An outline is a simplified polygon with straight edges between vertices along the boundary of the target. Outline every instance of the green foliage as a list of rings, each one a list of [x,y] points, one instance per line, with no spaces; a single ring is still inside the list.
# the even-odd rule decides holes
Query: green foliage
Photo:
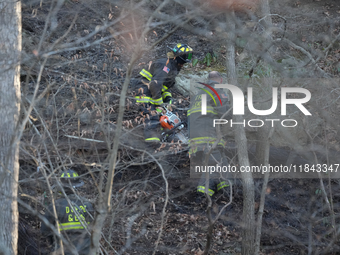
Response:
[[[198,62],[199,63],[206,66],[205,69],[210,68],[218,69],[222,69],[222,73],[225,69],[223,63],[221,63],[219,62],[218,53],[215,51],[211,52],[213,53],[208,52],[204,57],[202,61],[202,59],[193,59],[191,64],[192,64],[193,67],[197,66]]]
[[[192,62],[192,66],[195,67],[197,65],[198,61],[198,59],[193,59]]]
[[[213,60],[216,64],[217,60],[218,53],[214,51],[213,54]]]
[[[202,63],[207,65],[207,67],[210,67],[213,63],[216,64],[217,62],[217,55],[214,51],[213,54],[209,53],[207,53],[202,62]]]
[[[209,53],[207,53],[203,61],[203,63],[207,65],[209,67],[210,66],[213,59],[211,54]]]

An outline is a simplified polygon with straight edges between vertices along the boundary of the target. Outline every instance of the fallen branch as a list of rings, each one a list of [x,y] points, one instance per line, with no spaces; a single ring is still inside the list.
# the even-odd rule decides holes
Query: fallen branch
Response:
[[[82,140],[95,142],[100,143],[104,143],[104,141],[98,140],[87,138],[80,137],[76,136],[68,135],[64,135],[65,137],[77,139]]]

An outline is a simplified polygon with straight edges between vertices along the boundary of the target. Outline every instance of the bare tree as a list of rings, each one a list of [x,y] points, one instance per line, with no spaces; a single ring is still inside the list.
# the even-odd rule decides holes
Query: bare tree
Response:
[[[253,75],[248,83],[261,89],[261,100],[255,107],[266,109],[271,96],[270,87],[260,83],[262,77],[278,78],[279,86],[286,85],[285,77],[303,77],[308,74],[318,77],[334,74],[325,63],[334,55],[339,36],[324,32],[331,38],[320,47],[316,38],[297,38],[304,28],[295,27],[299,18],[309,18],[321,26],[330,26],[326,30],[331,32],[333,20],[322,22],[311,15],[282,14],[285,9],[275,9],[277,13],[269,14],[267,10],[257,16],[242,5],[249,1],[230,1],[136,1],[125,1],[102,1],[98,6],[95,1],[54,1],[30,2],[24,9],[26,19],[22,77],[24,118],[29,124],[19,130],[21,136],[21,169],[22,206],[32,214],[24,213],[34,224],[33,216],[43,220],[44,205],[53,198],[52,186],[45,185],[55,180],[63,169],[75,167],[86,181],[86,190],[82,190],[97,206],[98,213],[91,233],[93,241],[92,252],[123,254],[132,251],[142,253],[175,253],[196,251],[198,255],[202,246],[206,254],[216,247],[214,241],[231,230],[225,226],[221,230],[216,217],[203,218],[191,211],[193,190],[188,181],[186,147],[179,144],[164,144],[152,152],[145,148],[141,134],[144,120],[134,102],[134,92],[129,79],[134,76],[156,56],[164,56],[168,47],[179,41],[187,43],[194,48],[197,66],[186,66],[185,73],[193,76],[208,65],[202,61],[207,53],[222,52],[210,68],[226,73],[228,83],[242,87],[240,80],[251,71]],[[304,184],[304,190],[310,189],[310,204],[308,213],[298,214],[305,211],[304,205],[293,206],[287,202],[282,210],[288,223],[276,222],[280,227],[272,231],[267,212],[275,214],[274,208],[265,210],[265,203],[282,205],[282,197],[273,197],[265,184],[258,193],[251,173],[243,173],[243,208],[237,204],[241,197],[233,200],[235,210],[244,210],[241,218],[231,220],[242,229],[242,244],[242,254],[255,254],[262,249],[260,241],[267,242],[273,233],[279,246],[265,247],[273,250],[290,245],[304,251],[307,246],[310,254],[325,244],[327,252],[337,249],[337,238],[340,232],[336,216],[338,210],[335,181],[331,180],[322,187],[322,199],[315,187]],[[308,118],[301,118],[309,135],[297,128],[287,134],[275,126],[275,135],[271,141],[269,129],[259,128],[257,160],[266,165],[273,160],[269,158],[270,142],[276,147],[285,146],[305,152],[312,151],[321,163],[320,153],[330,162],[335,162],[336,156],[321,153],[336,148],[339,126],[337,115],[340,94],[337,85],[324,84],[313,90],[318,99],[309,106],[315,120],[311,125]],[[253,133],[237,125],[234,135],[228,136],[228,141],[237,140],[239,161],[231,160],[232,164],[246,166],[259,165],[250,159],[249,148],[255,140]],[[174,230],[176,221],[187,228],[191,224],[197,227],[208,226],[207,235],[185,235],[188,229],[179,234]],[[295,199],[299,196],[298,181],[273,180],[281,188],[291,187],[287,193]],[[261,192],[261,202],[257,219],[258,227],[262,218],[266,221],[255,237],[255,213],[254,197]],[[332,215],[331,223],[321,228],[334,236],[321,235],[315,228],[328,219]],[[66,247],[67,242],[55,227],[50,228]],[[165,239],[176,234],[181,236],[169,245]],[[288,108],[291,119],[297,116],[297,110]],[[290,158],[282,153],[283,164],[288,164]],[[308,82],[304,81],[297,86],[312,88]],[[47,171],[44,177],[37,170],[38,166]],[[209,241],[205,247],[199,241],[207,237]],[[274,32],[269,38],[263,35],[268,31]],[[308,226],[308,240],[304,237],[305,230]],[[272,25],[264,23],[271,17]],[[181,112],[185,112],[187,105],[183,104]],[[238,189],[233,196],[241,196]],[[256,5],[259,1],[252,1],[251,6]],[[317,127],[322,124],[322,134]],[[243,122],[238,116],[234,121]],[[33,233],[40,228],[31,228]],[[234,9],[236,15],[228,13]],[[229,15],[226,22],[225,11]],[[188,101],[183,97],[182,103]]]
[[[243,195],[243,205],[242,228],[242,254],[247,255],[254,254],[255,229],[254,210],[255,203],[254,198],[254,183],[253,178],[251,173],[242,173]],[[227,52],[227,57],[226,66],[228,71],[227,76],[229,84],[237,85],[237,73],[235,65],[235,21],[232,13],[228,13],[226,17],[227,17],[228,30],[230,35],[226,42]],[[247,146],[247,140],[244,128],[242,126],[235,128],[235,138],[238,150],[238,161],[241,166],[250,166],[248,155]],[[242,117],[234,114],[233,118],[235,122],[242,122]]]
[[[23,151],[39,166],[46,164],[48,174],[45,178],[47,182],[58,177],[58,172],[71,166],[73,162],[86,166],[92,164],[81,158],[75,159],[72,154],[72,149],[67,150],[70,156],[66,156],[60,146],[60,140],[66,137],[69,146],[73,143],[68,139],[81,142],[85,141],[97,151],[97,145],[103,144],[103,148],[109,152],[109,163],[98,157],[99,177],[96,170],[88,167],[86,173],[92,177],[97,198],[97,213],[94,219],[94,225],[91,231],[92,239],[92,247],[91,254],[98,252],[102,246],[99,241],[104,238],[103,231],[104,224],[109,216],[117,214],[116,210],[111,210],[113,195],[114,175],[130,165],[143,165],[145,147],[139,151],[138,139],[130,148],[127,137],[132,134],[125,127],[133,126],[131,120],[123,120],[126,107],[131,107],[131,94],[126,97],[135,63],[140,58],[142,53],[152,51],[157,45],[168,37],[181,26],[186,24],[191,18],[191,13],[187,14],[179,13],[176,20],[166,13],[166,6],[170,5],[173,1],[164,1],[154,10],[154,5],[148,6],[146,0],[137,4],[132,1],[128,4],[119,5],[123,10],[117,16],[112,9],[109,13],[109,21],[99,25],[91,33],[86,29],[83,37],[75,39],[70,32],[77,23],[79,16],[75,15],[66,32],[57,22],[61,4],[49,5],[50,9],[47,15],[44,30],[37,48],[33,49],[33,53],[39,57],[38,61],[33,60],[31,54],[25,64],[30,66],[27,72],[26,81],[29,85],[33,77],[33,81],[31,85],[36,93],[26,95],[27,109],[26,118],[30,120],[32,134],[38,135],[38,140],[46,139],[41,145],[34,142],[37,150],[35,156],[29,153],[31,145],[25,144]],[[103,70],[108,70],[114,61],[123,54],[115,54],[106,50],[115,39],[125,41],[126,51],[131,60],[126,62],[125,78],[122,84],[119,79],[123,76],[122,69],[113,68],[108,71],[110,77],[112,71],[116,76],[112,83],[118,88],[113,94],[109,77],[98,85],[97,80],[92,80],[87,77],[80,78],[76,77],[72,62],[77,60],[86,67],[94,74],[98,68],[98,63],[93,63],[92,70],[88,63],[90,58],[82,60],[79,52],[73,56],[68,73],[62,73],[64,80],[61,85],[55,85],[55,78],[48,79],[42,70],[49,69],[54,73],[61,73],[53,64],[53,57],[62,53],[93,47],[106,43],[105,56],[109,57],[108,62],[102,61]],[[121,165],[120,160],[122,146],[131,150],[136,150],[140,155],[134,161]],[[100,141],[92,137],[84,138],[79,126],[85,122],[92,128],[96,129],[103,134]],[[67,110],[61,105],[57,96],[64,89],[71,94],[73,99],[66,97]],[[158,37],[155,31],[158,27],[168,22],[172,24],[171,30]],[[41,100],[47,90],[47,97],[45,102],[48,107],[46,112],[40,110]],[[132,242],[131,229],[130,227],[128,241],[125,247],[121,248],[121,253],[130,248]],[[149,45],[144,40],[154,31],[157,39]],[[168,194],[162,212],[162,229],[165,222],[165,214],[168,203]],[[90,98],[92,111],[80,105],[87,103],[80,98]],[[55,36],[53,43],[49,44],[43,43],[49,33]],[[112,123],[111,113],[118,110],[117,123]],[[57,162],[52,158],[51,147],[58,157]],[[167,180],[164,171],[161,175],[167,188]],[[115,98],[114,104],[107,102],[110,96]],[[39,93],[39,85],[46,88],[43,92]],[[136,15],[137,11],[145,13],[143,17]],[[95,123],[91,119],[93,115],[98,116]],[[150,164],[154,159],[151,155],[148,159]],[[98,13],[104,15],[103,20],[107,19],[106,13]],[[139,206],[144,206],[144,202],[138,201]],[[64,41],[68,34],[72,39]],[[160,231],[157,244],[161,237],[162,231]],[[53,194],[49,187],[47,194]],[[134,192],[137,188],[132,188],[129,192]],[[99,132],[93,131],[93,137]],[[137,217],[131,221],[132,226]],[[100,33],[106,34],[100,38]],[[40,82],[46,77],[47,81]],[[97,102],[96,96],[101,97]],[[124,192],[123,200],[127,197]],[[140,130],[141,124],[136,127]],[[54,123],[53,127],[48,123]],[[77,145],[74,150],[78,150]]]
[[[1,57],[0,62],[0,78],[1,82],[0,91],[0,116],[1,120],[0,127],[0,184],[1,188],[0,201],[1,214],[0,221],[0,229],[1,233],[0,241],[2,254],[17,254],[18,226],[18,214],[17,197],[19,166],[18,161],[19,147],[19,143],[16,132],[19,120],[20,90],[20,65],[19,63],[21,51],[21,8],[20,1],[2,1],[0,4],[1,15],[0,16],[0,26],[1,40],[0,53]]]
[[[262,166],[269,167],[270,138],[273,133],[273,128],[268,125],[257,130],[256,153],[256,164]],[[255,249],[254,254],[258,255],[260,252],[260,247],[262,220],[264,208],[265,198],[269,176],[270,174],[269,172],[264,175],[261,193],[260,200],[259,210],[258,215],[256,222]],[[263,36],[266,43],[265,48],[268,48],[268,51],[271,51],[270,46],[272,43],[272,36],[270,30],[272,23],[270,13],[270,9],[268,0],[260,0],[260,15],[262,23],[264,29]],[[272,81],[268,80],[267,84],[262,84],[259,86],[264,87],[263,90],[266,90],[265,86],[269,91],[269,95],[272,90]],[[262,108],[265,107],[269,107],[269,103],[263,103],[258,105]],[[266,96],[261,96],[262,99],[266,98]]]

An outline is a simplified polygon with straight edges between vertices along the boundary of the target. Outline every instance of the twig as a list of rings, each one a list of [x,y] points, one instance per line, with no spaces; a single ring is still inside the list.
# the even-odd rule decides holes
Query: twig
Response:
[[[105,141],[98,140],[87,138],[80,137],[76,136],[68,135],[63,135],[66,137],[76,139],[82,140],[95,142],[98,143],[104,143]]]
[[[53,198],[53,192],[51,187],[44,167],[41,167],[42,171],[43,174],[46,180],[46,181],[50,195],[52,199],[52,204],[53,212],[56,224],[56,227],[58,235],[60,235],[60,227],[58,217],[57,210],[56,212],[55,200]],[[60,246],[62,254],[63,255],[64,255],[63,242],[61,238],[60,241]]]
[[[267,191],[267,187],[270,174],[269,170],[268,172],[265,173],[262,188],[260,202],[258,214],[256,231],[255,244],[255,253],[256,255],[260,254],[260,245],[262,230],[262,219],[264,211],[265,197]],[[268,143],[266,147],[267,147],[265,153],[264,166],[268,167],[269,169],[269,144],[270,146],[269,140],[274,132],[274,128],[271,128],[268,135]]]
[[[317,63],[317,62],[310,53],[303,48],[297,45],[291,41],[285,38],[284,37],[284,41],[285,41],[292,47],[300,51],[306,55],[315,66],[316,69],[321,73],[324,78],[330,78],[331,76],[321,69]]]
[[[333,234],[333,238],[337,237],[336,236],[336,232],[335,227],[336,226],[334,210],[333,212],[331,204],[329,201],[326,190],[324,186],[323,180],[322,177],[321,172],[317,172],[318,174],[319,179],[320,183],[320,187],[322,192],[323,197],[326,203],[328,209],[331,216],[332,222],[332,228],[334,228]],[[307,130],[306,127],[304,130],[306,134],[307,134],[311,141],[312,147],[314,144],[313,139],[311,135]],[[314,160],[316,165],[318,162],[317,156],[315,152],[316,151],[313,151]]]
[[[57,228],[53,225],[42,215],[36,210],[31,207],[31,206],[24,202],[19,198],[17,200],[20,205],[31,212],[33,216],[37,216],[46,226],[50,228],[55,235],[63,241],[63,243],[67,244],[67,245],[69,244],[68,240],[61,235]]]
[[[262,18],[258,20],[258,24],[259,23],[263,20],[269,16],[276,16],[284,20],[284,28],[282,38],[286,37],[285,36],[287,26],[287,22],[286,18],[285,18],[282,16],[278,14],[268,14],[266,15]]]
[[[335,242],[338,242],[338,238],[340,234],[340,227],[337,228],[339,229],[335,232],[335,236],[325,249],[322,250],[321,254],[329,254],[329,253],[333,247]],[[316,253],[319,254],[321,253]]]
[[[126,73],[126,77],[121,91],[121,95],[119,105],[119,111],[117,121],[117,129],[116,134],[114,138],[112,151],[110,149],[109,168],[108,179],[106,185],[104,195],[100,189],[99,192],[100,193],[99,200],[97,206],[97,210],[98,214],[95,220],[92,235],[92,244],[90,250],[90,254],[95,254],[99,247],[99,243],[101,235],[101,230],[104,224],[105,219],[107,214],[111,207],[111,198],[113,182],[113,178],[115,173],[116,164],[118,153],[119,142],[122,129],[123,116],[125,111],[125,99],[128,87],[132,73],[132,68],[135,63],[143,52],[142,48],[142,44],[146,35],[150,30],[150,25],[156,13],[160,12],[169,2],[168,0],[161,3],[150,17],[147,22],[146,27],[138,41],[134,51]],[[161,39],[156,42],[157,44]],[[155,46],[155,43],[152,45]]]
[[[209,226],[208,224],[207,236],[206,234],[207,241],[206,245],[204,249],[203,255],[208,255],[210,250],[213,236],[213,229],[216,222],[220,217],[222,213],[232,202],[232,186],[231,182],[227,179],[227,180],[229,184],[230,192],[229,201],[219,212],[217,216],[213,219],[211,214],[212,202],[210,195],[208,194],[209,188],[209,173],[208,170],[205,174],[206,178],[205,179],[205,196],[206,196],[208,200],[208,204],[206,210],[208,221]],[[216,132],[217,132],[217,138],[213,145],[211,147],[208,153],[206,154],[204,164],[206,167],[208,164],[209,158],[213,150],[215,149],[222,138],[222,136],[219,127]],[[230,108],[227,112],[223,114],[221,118],[224,118],[230,112],[232,108]]]
[[[340,39],[340,32],[333,41],[324,49],[325,53],[325,54],[324,58],[328,56],[328,53],[330,49],[334,44],[334,43]],[[321,58],[321,56],[319,56],[316,60],[317,63]]]
[[[165,200],[162,212],[161,220],[161,224],[160,229],[157,240],[155,244],[155,248],[152,255],[155,255],[156,252],[161,238],[164,225],[166,223],[166,219],[165,217],[166,213],[166,209],[169,199],[169,193],[168,189],[169,187],[167,179],[163,168],[161,164],[155,159],[153,155],[149,154],[155,161],[161,170],[162,172],[162,176],[164,180],[165,184],[166,197]]]
[[[285,18],[280,15],[276,14],[268,14],[266,15],[257,22],[260,23],[261,21],[269,16],[277,16],[281,18],[285,21],[283,34],[281,38],[279,39],[273,40],[271,36],[267,36],[267,39],[271,39],[272,41],[269,43],[268,44],[259,55],[256,60],[254,65],[252,67],[248,73],[249,77],[252,77],[254,70],[257,65],[260,61],[264,54],[270,50],[270,49],[274,44],[276,42],[279,40],[283,40],[281,39],[285,37],[286,30],[287,24],[286,26],[287,21]]]

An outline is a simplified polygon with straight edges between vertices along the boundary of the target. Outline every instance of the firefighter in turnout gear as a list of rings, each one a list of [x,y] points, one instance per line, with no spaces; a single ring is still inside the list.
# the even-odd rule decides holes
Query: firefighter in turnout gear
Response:
[[[92,221],[90,214],[93,215],[94,211],[93,204],[85,200],[74,194],[74,190],[84,185],[84,183],[75,171],[70,169],[62,173],[60,178],[64,191],[66,194],[69,201],[64,197],[55,200],[55,207],[57,215],[59,228],[61,234],[77,251],[79,255],[87,255],[89,252],[91,242],[91,238],[88,232],[89,225]],[[60,241],[56,239],[51,229],[42,221],[41,230],[42,235],[46,237],[54,249],[54,242],[56,242],[58,247],[56,251],[52,254],[61,254]],[[49,223],[55,226],[57,222],[53,212],[53,205],[51,204],[45,212],[45,216]],[[71,247],[63,243],[64,254],[69,255],[73,254],[71,251]]]
[[[134,85],[138,87],[137,95],[135,98],[137,103],[141,103],[142,107],[141,108],[143,115],[147,117],[145,122],[146,126],[144,130],[145,142],[160,142],[160,128],[159,117],[157,107],[166,104],[172,104],[172,96],[168,89],[172,88],[175,84],[175,78],[179,73],[184,64],[191,61],[193,50],[188,45],[179,43],[171,51],[167,53],[167,57],[150,62],[148,68],[141,70],[141,71],[137,80],[137,84]]]
[[[216,94],[215,93],[211,93],[209,87],[214,89],[214,84],[222,83],[223,79],[219,73],[215,71],[209,72],[207,85],[200,89],[194,100],[192,100],[190,108],[187,113],[189,120],[189,147],[190,145],[189,153],[191,160],[193,166],[204,166],[205,155],[209,152],[211,147],[217,139],[216,127],[213,127],[213,120],[221,118],[223,114],[230,110],[228,97],[222,89],[215,89],[221,100],[221,103]],[[224,180],[227,178],[226,174],[215,173],[213,174],[209,174],[209,188],[207,192],[211,197],[217,192],[229,186],[228,181]],[[208,162],[208,166],[215,166],[218,164],[227,165],[228,162],[223,152],[226,143],[222,138],[210,155]],[[197,188],[198,195],[206,193],[206,173],[202,172]],[[206,115],[202,114],[202,95],[205,95],[206,101]]]

